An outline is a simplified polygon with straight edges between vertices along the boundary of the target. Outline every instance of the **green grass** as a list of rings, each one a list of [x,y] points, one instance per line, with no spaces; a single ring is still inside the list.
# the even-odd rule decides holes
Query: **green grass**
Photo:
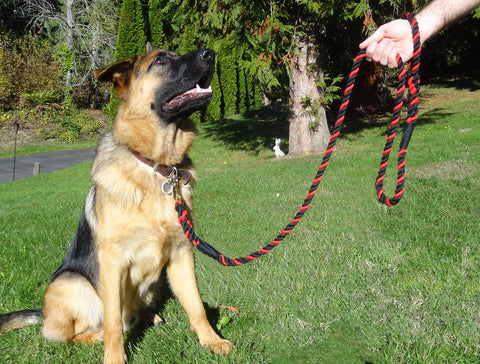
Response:
[[[224,267],[196,251],[197,274],[200,291],[214,325],[226,316],[231,320],[220,327],[220,334],[235,343],[234,353],[224,357],[211,354],[200,346],[189,328],[186,316],[176,300],[169,300],[162,314],[167,323],[162,327],[150,328],[139,338],[129,336],[128,347],[130,363],[473,363],[480,362],[480,206],[480,91],[425,87],[422,91],[421,114],[408,151],[406,193],[399,206],[388,208],[376,202],[374,183],[388,125],[375,122],[360,132],[343,134],[311,208],[301,223],[281,245],[259,260],[241,267]],[[319,165],[322,156],[274,159],[272,151],[262,147],[275,131],[258,133],[266,137],[260,142],[253,134],[228,133],[224,127],[215,135],[213,126],[203,128],[191,154],[200,176],[195,195],[197,234],[232,259],[251,253],[272,240],[293,216],[303,199]],[[33,178],[0,185],[0,312],[39,307],[50,275],[61,262],[74,232],[90,182],[88,162],[69,169]],[[102,345],[76,345],[46,342],[41,336],[39,325],[0,335],[0,363],[83,363],[100,362],[103,353]],[[244,121],[265,128],[273,125],[261,115]],[[223,122],[241,131],[241,117]],[[394,176],[386,181],[387,195],[392,196]],[[238,314],[222,306],[237,307]],[[388,174],[394,175],[394,160]]]

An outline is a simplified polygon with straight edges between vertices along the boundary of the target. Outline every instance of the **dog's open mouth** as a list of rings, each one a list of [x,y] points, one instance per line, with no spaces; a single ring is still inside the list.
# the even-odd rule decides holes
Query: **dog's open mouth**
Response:
[[[212,96],[212,89],[210,85],[208,88],[202,88],[197,83],[195,88],[190,89],[175,96],[165,103],[162,107],[163,111],[168,112],[172,112],[184,107],[186,105],[191,103],[198,105],[202,105],[206,102],[209,101]]]

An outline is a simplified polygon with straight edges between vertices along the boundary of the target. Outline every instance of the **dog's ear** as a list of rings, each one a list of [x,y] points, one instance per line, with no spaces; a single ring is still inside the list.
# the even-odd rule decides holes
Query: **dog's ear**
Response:
[[[118,97],[122,100],[125,100],[125,95],[128,88],[129,84],[130,77],[133,71],[134,66],[139,57],[140,56],[135,56],[116,62],[104,68],[95,70],[93,71],[93,75],[98,81],[103,82],[112,82]]]
[[[151,52],[154,49],[151,43],[149,42],[147,42],[146,45],[146,54]]]

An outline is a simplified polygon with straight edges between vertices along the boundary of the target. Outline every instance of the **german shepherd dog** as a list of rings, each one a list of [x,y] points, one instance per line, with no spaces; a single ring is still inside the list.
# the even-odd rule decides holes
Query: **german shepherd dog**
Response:
[[[193,112],[207,105],[213,95],[209,85],[214,71],[215,55],[212,50],[203,49],[181,56],[173,52],[152,49],[151,45],[147,45],[147,52],[112,64],[94,72],[94,77],[101,82],[112,82],[121,103],[112,131],[100,143],[92,168],[93,185],[88,193],[75,237],[61,266],[53,273],[46,291],[42,309],[20,311],[0,316],[0,333],[43,321],[42,334],[46,339],[58,341],[104,342],[104,363],[123,363],[127,360],[124,348],[124,332],[142,318],[148,318],[155,323],[161,322],[161,318],[149,310],[155,295],[154,289],[164,267],[171,288],[188,315],[191,328],[197,335],[201,344],[216,353],[229,353],[232,343],[219,337],[210,324],[197,288],[192,247],[183,234],[174,206],[174,196],[167,184],[171,184],[188,206],[189,215],[193,215],[192,190],[196,175],[187,153],[195,137],[195,126],[187,117]]]

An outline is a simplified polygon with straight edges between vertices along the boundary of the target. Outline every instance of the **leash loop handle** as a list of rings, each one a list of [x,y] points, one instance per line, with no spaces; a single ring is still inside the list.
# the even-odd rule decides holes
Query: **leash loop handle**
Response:
[[[418,107],[418,94],[420,82],[419,74],[420,60],[420,39],[418,25],[413,15],[409,13],[407,17],[411,24],[414,43],[414,55],[407,68],[399,55],[397,55],[398,68],[399,72],[396,100],[385,147],[383,153],[376,182],[377,196],[379,201],[389,206],[394,206],[399,202],[404,192],[405,172],[405,154],[417,119]],[[175,208],[178,214],[178,220],[182,227],[186,238],[203,253],[226,266],[233,266],[242,265],[257,259],[270,251],[281,243],[301,220],[308,209],[320,183],[332,155],[343,124],[361,62],[365,59],[366,49],[362,49],[355,57],[342,98],[336,121],[332,129],[328,145],[316,175],[302,205],[298,210],[294,217],[277,237],[264,247],[253,253],[244,257],[232,259],[226,257],[197,236],[189,219],[185,202],[179,197],[175,202]],[[384,193],[383,184],[389,157],[396,134],[401,112],[403,105],[403,96],[406,88],[408,88],[407,104],[408,108],[406,124],[400,144],[398,156],[397,183],[395,195],[391,198],[386,197]]]
[[[418,95],[420,87],[420,80],[419,73],[421,46],[419,29],[417,21],[412,13],[407,13],[407,17],[411,25],[414,51],[412,59],[406,66],[399,54],[397,54],[398,72],[398,82],[396,99],[389,130],[378,173],[375,185],[379,201],[389,206],[394,206],[400,201],[404,193],[405,175],[405,160],[407,148],[417,121],[418,109]],[[403,104],[403,97],[405,88],[408,88],[407,105],[407,116],[406,123],[400,143],[398,155],[397,176],[395,193],[392,198],[387,197],[384,191],[383,184],[393,143],[397,133],[397,127],[400,120],[400,115]]]

